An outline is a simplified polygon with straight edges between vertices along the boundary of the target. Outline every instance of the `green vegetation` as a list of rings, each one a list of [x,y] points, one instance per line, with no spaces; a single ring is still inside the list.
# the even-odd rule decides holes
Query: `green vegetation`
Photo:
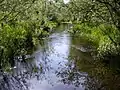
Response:
[[[29,53],[28,50],[32,50],[39,42],[39,39],[49,35],[49,32],[51,32],[51,30],[57,26],[57,23],[58,22],[49,20],[50,17],[47,17],[45,10],[50,8],[46,8],[46,2],[47,4],[50,2],[43,0],[6,0],[1,0],[0,3],[0,9],[1,7],[0,14],[0,69],[5,69],[5,67],[13,67],[14,65],[14,60],[15,56],[25,55]]]
[[[76,34],[75,33],[80,36],[88,38],[88,40],[94,43],[94,44],[97,48],[98,52],[98,56],[103,59],[105,59],[103,58],[109,55],[111,56],[112,55],[118,55],[120,54],[119,50],[120,52],[120,45],[119,47],[120,40],[119,42],[120,37],[119,33],[120,33],[114,26],[102,24],[98,26],[96,26],[92,25],[92,26],[88,24],[77,24],[73,26],[73,30],[69,32]]]
[[[69,6],[71,14],[71,19],[74,25],[72,30],[69,31],[74,34],[76,33],[81,36],[86,37],[96,45],[98,53],[97,57],[104,59],[109,57],[110,58],[111,56],[115,56],[120,54],[120,40],[119,42],[120,36],[120,24],[119,26],[120,19],[120,15],[119,11],[120,7],[120,2],[115,0],[70,0]],[[73,16],[73,20],[72,18]]]
[[[68,65],[67,69],[62,69],[63,73],[59,72],[58,75],[60,74],[62,78],[64,83],[73,84],[79,86],[81,79],[79,78],[84,77],[85,82],[84,83],[86,90],[120,90],[120,60],[119,62],[120,54],[120,0],[71,0],[67,3],[64,3],[64,0],[0,0],[0,73],[7,71],[9,72],[15,68],[16,62],[17,60],[25,66],[28,67],[25,72],[25,74],[29,74],[31,78],[33,73],[35,73],[35,77],[40,78],[38,77],[43,75],[36,75],[43,73],[45,74],[44,67],[48,70],[52,69],[47,67],[47,62],[52,62],[45,60],[51,58],[52,55],[55,60],[54,54],[59,53],[57,52],[48,54],[50,50],[54,49],[54,46],[51,45],[52,49],[46,50],[50,46],[43,44],[47,44],[43,41],[52,40],[51,38],[47,40],[45,38],[55,31],[54,27],[60,28],[59,31],[67,30],[71,35],[69,42],[63,44],[70,46],[68,52],[66,52],[69,56]],[[36,48],[40,47],[44,50],[39,51],[43,54],[40,55],[42,59],[46,63],[38,62],[41,63],[37,66],[33,59],[32,55]],[[3,82],[0,77],[2,84],[0,83],[1,87],[5,82],[5,86],[11,86],[6,80],[9,79],[9,81],[15,81],[8,78],[6,79],[3,74]],[[67,23],[67,27],[62,26],[58,27],[62,23]],[[62,36],[60,32],[60,38],[65,38],[68,36]],[[55,41],[52,45],[57,45]],[[64,55],[60,51],[64,58]],[[29,76],[25,75],[25,80],[27,76]],[[33,72],[30,74],[29,71]],[[58,37],[56,41],[60,39],[58,39]],[[27,69],[29,69],[28,71],[27,73]],[[24,70],[22,70],[24,74]],[[12,85],[15,83],[11,83]],[[25,57],[28,56],[28,58]],[[20,77],[23,78],[23,76]],[[69,26],[69,31],[68,29]],[[64,42],[59,42],[62,43]],[[66,56],[65,59],[66,61]],[[57,65],[52,65],[55,66]],[[1,73],[0,76],[1,78]]]
[[[79,37],[77,38],[83,37],[87,39],[95,45],[97,49],[97,56],[101,59],[108,59],[112,57],[113,56],[119,56],[120,54],[120,1],[118,0],[71,0],[67,3],[65,4],[63,0],[0,0],[0,9],[1,7],[0,14],[0,57],[1,55],[0,62],[0,70],[4,66],[13,66],[15,65],[10,64],[14,62],[14,57],[17,56],[22,55],[26,55],[28,52],[28,50],[32,49],[38,44],[40,39],[47,36],[53,31],[55,27],[61,23],[66,22],[72,22],[73,26],[69,31],[70,32],[74,35],[78,35]]]

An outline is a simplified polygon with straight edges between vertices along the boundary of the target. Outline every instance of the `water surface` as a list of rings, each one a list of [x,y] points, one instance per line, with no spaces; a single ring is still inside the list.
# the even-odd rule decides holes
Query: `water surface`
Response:
[[[40,80],[36,80],[36,78],[33,78],[29,80],[30,84],[31,84],[30,89],[31,90],[84,90],[84,86],[83,88],[81,85],[77,87],[75,85],[71,84],[66,84],[61,81],[63,78],[58,76],[58,73],[62,71],[63,68],[64,70],[68,68],[68,64],[73,65],[69,59],[69,55],[71,46],[71,38],[68,32],[67,31],[63,31],[61,32],[57,32],[50,35],[49,38],[48,38],[44,41],[44,45],[42,46],[37,46],[40,48],[33,54],[35,55],[35,59],[34,59],[36,63],[36,64],[39,68],[40,63],[41,64],[46,66],[43,66],[45,70],[44,77],[43,75],[42,81]],[[81,82],[85,81],[82,78],[81,77]],[[46,65],[45,63],[46,61]]]
[[[108,61],[96,60],[96,56],[93,56],[95,52],[95,47],[91,42],[87,41],[85,37],[72,36],[71,34],[66,31],[68,31],[70,26],[68,25],[61,25],[60,27],[56,28],[54,33],[50,34],[49,37],[43,38],[39,40],[39,43],[36,48],[30,51],[33,53],[28,53],[25,55],[19,55],[14,57],[14,62],[12,63],[13,67],[4,72],[2,70],[0,73],[0,90],[120,90],[120,72],[119,57],[111,57]]]

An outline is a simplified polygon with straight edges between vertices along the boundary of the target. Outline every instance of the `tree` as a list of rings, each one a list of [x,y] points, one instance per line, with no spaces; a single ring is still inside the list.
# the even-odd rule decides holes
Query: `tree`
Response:
[[[18,20],[16,19],[23,20],[24,19],[27,13],[27,9],[28,11],[34,4],[37,0],[1,0],[0,3],[0,9],[1,7],[0,14],[0,20],[1,22],[5,22],[8,23],[9,21]]]
[[[118,0],[70,0],[69,5],[69,11],[71,14],[73,18],[72,20],[78,20],[82,22],[92,22],[90,21],[97,23],[95,22],[104,23],[113,24],[118,28],[120,29],[120,1]]]

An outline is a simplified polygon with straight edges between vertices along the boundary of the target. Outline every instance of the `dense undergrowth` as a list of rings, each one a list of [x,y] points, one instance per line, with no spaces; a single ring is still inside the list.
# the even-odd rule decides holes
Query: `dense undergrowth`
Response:
[[[23,22],[17,22],[13,24],[5,24],[1,23],[0,30],[0,68],[1,70],[4,66],[4,69],[8,67],[14,67],[14,60],[15,56],[24,55],[28,54],[28,51],[35,47],[38,43],[39,45],[40,38],[42,38],[46,36],[48,36],[51,31],[52,28],[56,27],[57,24],[53,22],[48,22],[43,25],[39,25],[41,24],[37,22],[29,22],[25,21]]]
[[[120,55],[120,36],[119,32],[120,33],[118,29],[111,25],[105,24],[101,24],[97,26],[84,23],[85,24],[76,24],[74,25],[72,30],[69,31],[74,34],[75,34],[75,33],[80,36],[82,36],[86,38],[93,43],[94,43],[97,48],[97,53],[98,51],[97,57],[99,57],[101,59],[106,59],[106,58],[108,59],[112,57],[113,56],[115,56]]]

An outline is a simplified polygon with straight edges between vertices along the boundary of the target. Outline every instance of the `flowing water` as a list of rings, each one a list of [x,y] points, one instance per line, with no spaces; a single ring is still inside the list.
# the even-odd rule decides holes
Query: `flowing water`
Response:
[[[0,90],[119,90],[119,81],[120,81],[118,73],[112,72],[115,70],[110,68],[110,65],[114,65],[110,63],[106,68],[103,63],[99,62],[94,63],[93,60],[94,62],[92,55],[92,51],[95,51],[95,48],[91,45],[92,44],[83,38],[71,36],[67,31],[68,30],[70,26],[66,25],[68,26],[62,26],[56,29],[57,30],[48,37],[42,39],[37,46],[36,50],[30,55],[16,57],[15,66],[12,70],[12,72],[0,74]]]
[[[62,81],[64,77],[62,77],[58,74],[65,72],[62,70],[64,70],[68,69],[68,65],[72,65],[70,66],[74,68],[74,66],[73,62],[69,60],[69,57],[71,45],[71,38],[69,34],[69,33],[66,32],[68,31],[64,31],[60,32],[57,32],[50,35],[49,38],[45,39],[43,43],[44,43],[43,46],[38,46],[38,49],[35,53],[34,51],[35,58],[34,60],[38,68],[41,64],[45,71],[44,72],[43,78],[42,76],[42,81],[40,80],[36,80],[36,78],[33,78],[29,80],[30,84],[31,84],[30,89],[31,90],[84,90],[84,86],[83,88],[82,85],[80,85],[77,87],[73,84],[66,84],[62,82]],[[85,73],[81,73],[79,72],[80,75],[86,75]],[[85,79],[81,78],[81,83],[85,81],[83,80]],[[41,78],[41,75],[40,76]]]

